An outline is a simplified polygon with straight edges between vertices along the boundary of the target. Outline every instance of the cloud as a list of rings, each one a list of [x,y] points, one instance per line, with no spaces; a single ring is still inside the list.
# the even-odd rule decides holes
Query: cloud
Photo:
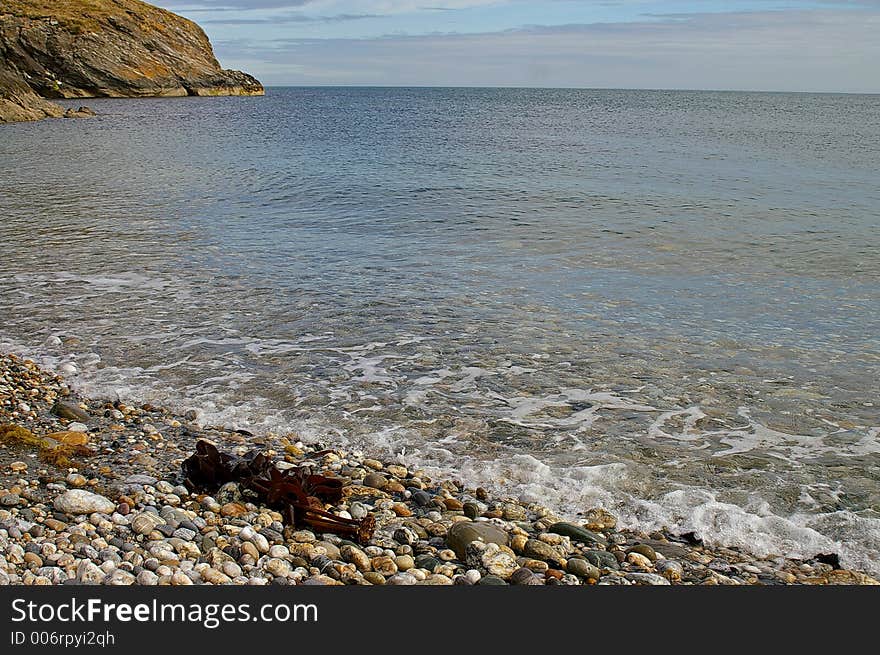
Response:
[[[322,24],[339,23],[372,18],[380,18],[381,16],[374,14],[343,14],[328,16],[313,16],[300,13],[275,15],[259,18],[207,18],[199,20],[200,25],[249,25],[272,24],[272,25],[298,23]]]
[[[173,11],[198,11],[202,10],[207,11],[274,9],[283,9],[300,7],[310,4],[315,0],[159,0],[156,4]]]
[[[243,11],[302,8],[307,7],[321,11],[334,11],[340,14],[366,12],[385,15],[422,11],[453,10],[480,6],[508,4],[510,0],[449,0],[429,7],[431,0],[157,0],[156,4],[171,10],[193,12],[204,11]]]
[[[392,35],[368,39],[278,39],[273,41],[217,42],[218,55],[248,69],[269,84],[340,84],[489,86],[555,86],[880,92],[876,61],[880,61],[880,10],[838,10],[739,12],[694,15],[632,23],[577,24],[551,27],[539,26],[477,34]]]

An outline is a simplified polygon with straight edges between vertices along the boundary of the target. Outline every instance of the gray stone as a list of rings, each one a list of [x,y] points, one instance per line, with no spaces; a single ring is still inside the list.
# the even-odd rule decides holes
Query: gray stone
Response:
[[[154,530],[166,523],[164,519],[158,515],[151,512],[141,512],[130,521],[130,526],[135,533],[142,535],[147,535]]]
[[[473,502],[466,502],[463,506],[464,515],[471,519],[474,519],[482,514],[482,510],[478,504]]]
[[[422,490],[418,490],[412,493],[412,500],[419,506],[423,507],[428,505],[432,502],[433,498],[430,494]]]
[[[476,584],[479,585],[507,585],[508,583],[500,577],[493,575],[488,575],[481,578]]]
[[[17,506],[20,502],[20,498],[17,494],[7,493],[0,496],[0,505],[4,506],[9,507]]]
[[[611,553],[607,551],[595,550],[586,550],[583,554],[587,561],[601,569],[603,568],[615,570],[619,569],[619,564],[617,558]]]
[[[191,541],[196,537],[196,532],[192,530],[184,528],[179,528],[173,532],[173,537],[181,539],[185,541]]]
[[[569,536],[574,541],[592,545],[595,544],[605,545],[607,541],[603,536],[570,523],[563,522],[559,522],[549,526],[548,531],[565,536]]]
[[[216,501],[222,505],[233,502],[237,502],[241,500],[242,496],[239,486],[236,482],[228,482],[219,489],[216,495]]]
[[[64,401],[57,401],[52,407],[51,412],[60,418],[72,421],[79,421],[87,424],[91,419],[90,415],[76,405],[72,403]]]
[[[125,484],[131,485],[154,486],[157,482],[157,478],[142,474],[134,474],[126,477],[124,481]]]
[[[139,572],[136,578],[137,584],[145,586],[154,586],[158,584],[159,578],[156,574],[151,571],[145,569]]]
[[[636,553],[648,558],[651,562],[655,562],[657,559],[657,555],[654,549],[648,544],[641,543],[633,546],[627,550],[627,554]]]
[[[401,544],[412,545],[417,542],[419,538],[415,531],[406,526],[403,526],[394,531],[393,536],[395,541]]]
[[[363,486],[369,487],[381,490],[386,486],[387,480],[384,476],[378,473],[374,472],[367,474],[363,480]]]
[[[540,581],[534,573],[527,568],[519,568],[510,576],[509,580],[510,584],[517,585],[529,585],[540,584]]]
[[[457,557],[463,561],[466,556],[468,544],[477,541],[508,546],[509,538],[507,533],[491,524],[486,522],[472,522],[460,521],[453,524],[449,529],[446,536],[447,545],[455,552]]]
[[[526,543],[522,553],[528,557],[541,560],[551,563],[558,564],[562,559],[560,553],[551,545],[535,539],[529,539]]]
[[[77,566],[76,571],[76,580],[84,584],[97,585],[102,583],[106,574],[95,564],[88,560],[81,560]]]
[[[408,573],[398,573],[387,578],[384,584],[393,585],[403,585],[407,586],[412,585],[416,585],[418,581],[414,576]]]
[[[566,567],[566,571],[579,577],[586,579],[599,580],[601,576],[599,568],[586,560],[579,558],[572,558],[567,561]]]
[[[104,582],[107,585],[116,586],[133,585],[136,581],[136,577],[132,574],[126,571],[119,569],[117,569],[108,575]]]
[[[54,504],[55,509],[73,515],[95,513],[112,514],[116,508],[116,504],[103,496],[83,490],[69,490],[55,499]]]
[[[625,577],[632,582],[637,584],[658,586],[663,585],[671,585],[670,581],[661,575],[650,573],[627,573]]]

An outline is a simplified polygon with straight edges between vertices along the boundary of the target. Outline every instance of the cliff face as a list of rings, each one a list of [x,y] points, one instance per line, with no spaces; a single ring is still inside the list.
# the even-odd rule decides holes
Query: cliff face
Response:
[[[222,69],[215,57],[209,39],[198,25],[173,13],[136,0],[0,0],[0,72],[6,71],[0,81],[0,98],[12,95],[10,77],[25,83],[42,96],[52,98],[173,96],[197,95],[263,95],[263,87],[254,77],[242,72]]]
[[[0,123],[6,122],[38,120],[49,117],[59,117],[64,113],[61,107],[40,97],[25,83],[19,77],[0,68]]]

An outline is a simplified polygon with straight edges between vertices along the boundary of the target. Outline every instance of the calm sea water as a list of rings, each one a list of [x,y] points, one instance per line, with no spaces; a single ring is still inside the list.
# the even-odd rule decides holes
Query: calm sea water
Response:
[[[198,409],[205,422],[301,435],[415,462],[559,508],[570,516],[602,504],[630,525],[699,532],[708,541],[794,556],[837,551],[849,566],[880,571],[880,96],[555,90],[278,88],[263,98],[94,100],[99,117],[0,127],[0,346],[56,367],[75,364],[74,384],[87,393]]]

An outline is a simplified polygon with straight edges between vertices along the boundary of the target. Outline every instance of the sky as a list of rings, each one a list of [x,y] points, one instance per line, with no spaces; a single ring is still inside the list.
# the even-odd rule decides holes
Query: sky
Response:
[[[208,33],[222,66],[248,71],[267,85],[493,86],[682,89],[880,93],[880,0],[370,0],[149,0],[197,22]]]

